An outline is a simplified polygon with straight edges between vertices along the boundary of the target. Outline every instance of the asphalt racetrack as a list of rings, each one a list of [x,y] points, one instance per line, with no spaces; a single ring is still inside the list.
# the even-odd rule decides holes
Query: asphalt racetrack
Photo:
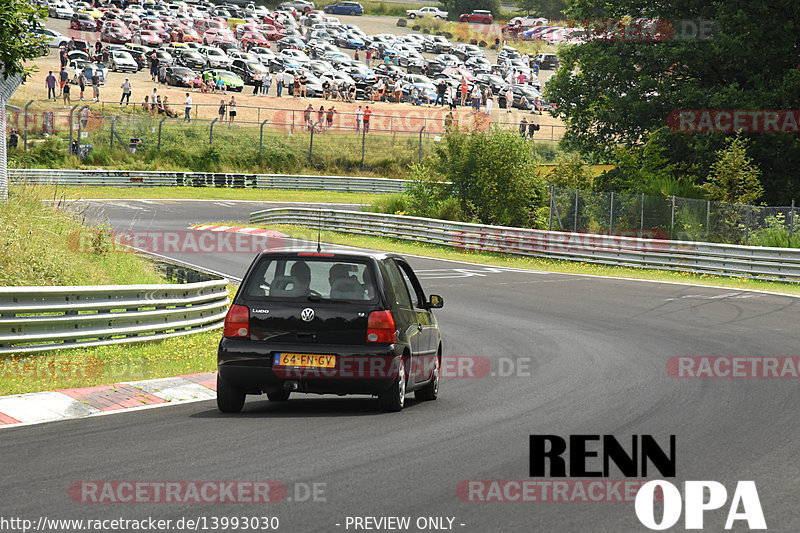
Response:
[[[0,437],[2,515],[32,518],[90,518],[279,517],[281,532],[357,531],[347,517],[410,517],[452,517],[451,530],[467,532],[606,532],[649,531],[637,519],[632,502],[466,502],[456,494],[459,483],[471,480],[534,480],[529,477],[529,435],[609,434],[626,443],[634,435],[651,434],[664,448],[675,434],[678,487],[686,480],[717,480],[727,487],[729,504],[705,514],[706,531],[722,531],[737,480],[755,481],[769,531],[800,532],[800,439],[798,379],[684,379],[668,376],[666,362],[674,356],[796,356],[800,354],[799,299],[791,297],[733,290],[492,268],[456,262],[410,257],[428,293],[442,294],[446,306],[436,312],[444,338],[445,356],[483,358],[491,363],[491,373],[477,377],[456,376],[443,380],[438,401],[418,403],[411,399],[402,413],[382,414],[371,397],[297,396],[281,404],[249,396],[242,415],[222,416],[212,401],[2,430]],[[181,481],[185,480],[278,481],[288,487],[287,499],[274,504],[142,503],[91,504],[74,502],[67,493],[71,484],[87,480]],[[193,223],[247,219],[248,213],[272,204],[247,202],[118,200],[91,202],[87,214],[120,229],[181,230]],[[252,254],[182,254],[177,258],[239,279],[253,258]],[[307,499],[306,489],[316,483],[322,493]],[[733,530],[748,531],[740,521]],[[683,518],[673,530],[683,530]]]

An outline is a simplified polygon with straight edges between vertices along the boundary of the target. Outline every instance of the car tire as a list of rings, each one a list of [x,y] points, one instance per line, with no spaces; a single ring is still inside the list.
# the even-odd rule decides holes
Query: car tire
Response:
[[[433,371],[433,379],[427,384],[421,388],[415,391],[415,399],[419,401],[429,401],[436,400],[438,397],[440,373],[441,361],[441,354],[438,353]]]
[[[412,13],[412,14],[409,15],[409,18],[413,20],[414,19],[416,18],[416,15]]]
[[[218,374],[217,379],[217,405],[219,410],[223,413],[237,413],[241,411],[245,402],[245,393],[239,389],[226,382]]]
[[[379,393],[378,397],[380,409],[385,412],[398,412],[402,410],[405,404],[406,388],[406,377],[404,360],[402,358],[399,366],[397,378],[387,390]]]
[[[291,392],[286,390],[279,390],[274,392],[267,392],[267,396],[269,400],[275,402],[284,402],[289,400]]]
[[[349,14],[352,16],[354,16],[358,13],[354,10],[351,10]]]
[[[487,19],[489,18],[485,19],[484,20],[484,24],[490,24],[492,23],[491,19]]]

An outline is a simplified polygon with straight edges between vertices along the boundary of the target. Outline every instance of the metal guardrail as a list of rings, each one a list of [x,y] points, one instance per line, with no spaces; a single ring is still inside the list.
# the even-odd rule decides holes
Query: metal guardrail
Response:
[[[436,244],[461,249],[592,263],[597,264],[646,268],[795,282],[800,281],[800,249],[759,247],[651,239],[637,237],[549,231],[454,222],[406,216],[361,212],[299,208],[275,208],[251,213],[250,221],[254,223],[297,225],[340,232],[369,235]]]
[[[0,354],[25,353],[57,349],[125,343],[168,338],[215,329],[222,326],[228,307],[228,280],[221,279],[194,283],[117,286],[6,287],[0,287]]]
[[[321,190],[341,192],[384,193],[399,193],[405,190],[409,182],[405,180],[384,178],[336,176],[259,174],[183,172],[104,170],[20,169],[8,169],[11,182],[42,185],[141,187],[168,186],[279,189],[304,190]]]

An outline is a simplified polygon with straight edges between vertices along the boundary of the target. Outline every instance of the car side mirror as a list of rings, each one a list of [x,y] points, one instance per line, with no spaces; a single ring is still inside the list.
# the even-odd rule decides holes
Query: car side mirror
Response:
[[[443,298],[440,295],[430,295],[429,300],[426,307],[430,309],[437,308],[442,308],[444,304]]]

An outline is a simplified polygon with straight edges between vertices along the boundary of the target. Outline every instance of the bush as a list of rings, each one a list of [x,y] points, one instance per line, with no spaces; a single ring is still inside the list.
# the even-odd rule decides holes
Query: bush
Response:
[[[530,143],[520,137],[516,131],[493,128],[488,133],[474,132],[470,133],[452,132],[445,136],[442,145],[437,149],[438,161],[436,169],[445,180],[452,183],[452,195],[459,200],[461,209],[467,218],[481,223],[523,227],[545,227],[538,208],[545,205],[546,193],[543,180],[537,176],[537,162]]]

